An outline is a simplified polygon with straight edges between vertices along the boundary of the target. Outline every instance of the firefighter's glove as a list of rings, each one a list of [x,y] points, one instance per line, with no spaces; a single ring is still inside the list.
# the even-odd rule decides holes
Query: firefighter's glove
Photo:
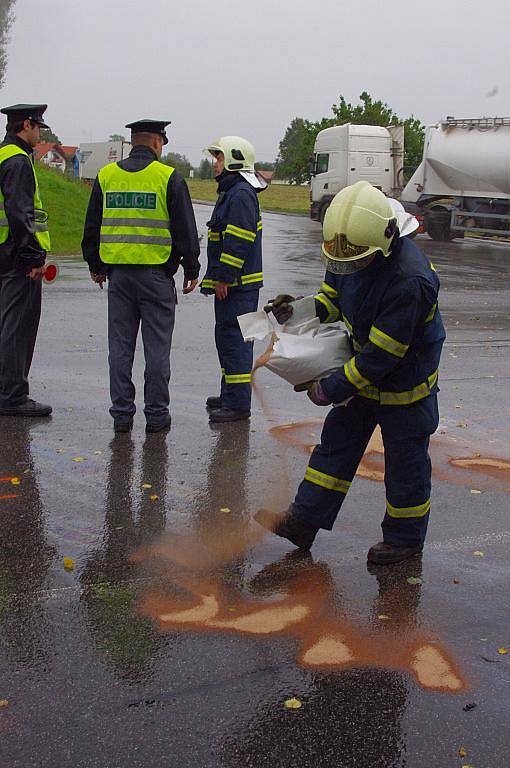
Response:
[[[327,406],[332,404],[332,402],[325,393],[321,385],[320,381],[315,381],[308,389],[307,394],[309,398],[315,405],[320,406]]]
[[[320,381],[314,381],[304,384],[296,385],[294,388],[295,392],[306,391],[309,398],[316,406],[327,406],[332,404],[332,402],[327,396],[323,390]]]
[[[268,304],[264,306],[264,311],[268,314],[272,312],[277,322],[282,325],[286,323],[291,317],[293,313],[292,303],[296,300],[293,296],[286,294],[279,294],[273,299],[269,300]]]

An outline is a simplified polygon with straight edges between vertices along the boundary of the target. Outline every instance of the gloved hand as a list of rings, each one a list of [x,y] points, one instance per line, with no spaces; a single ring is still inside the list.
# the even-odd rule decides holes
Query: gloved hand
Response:
[[[293,390],[298,392],[307,390],[307,394],[310,400],[317,406],[327,406],[332,404],[332,401],[327,397],[322,388],[320,381],[314,381],[304,384],[296,385]]]
[[[293,296],[286,294],[279,294],[273,299],[269,300],[268,304],[264,306],[264,311],[268,314],[272,312],[279,324],[283,325],[289,320],[293,313],[292,303],[296,300]]]
[[[327,396],[323,390],[320,381],[316,381],[312,385],[308,390],[307,394],[309,398],[315,405],[320,406],[327,406],[332,404],[332,402]]]

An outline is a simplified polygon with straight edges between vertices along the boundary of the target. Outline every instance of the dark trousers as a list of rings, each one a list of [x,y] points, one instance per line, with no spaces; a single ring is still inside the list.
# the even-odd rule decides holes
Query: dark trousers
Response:
[[[438,427],[438,414],[437,395],[433,394],[409,406],[381,406],[376,402],[356,395],[347,406],[332,407],[326,418],[321,435],[321,442],[313,451],[304,479],[300,485],[293,506],[297,515],[316,527],[331,530],[376,425],[380,425],[384,445],[385,461],[386,509],[382,526],[384,541],[395,546],[418,546],[424,543],[429,517],[431,485],[431,463],[428,451],[430,436]]]
[[[108,331],[111,407],[110,412],[113,417],[120,420],[130,420],[136,411],[135,400],[135,388],[132,381],[132,369],[138,332],[141,324],[145,361],[144,387],[145,417],[153,424],[161,423],[167,417],[169,409],[170,352],[175,315],[175,286],[173,278],[160,268],[118,266],[110,270],[108,280]]]
[[[0,406],[4,407],[20,405],[26,401],[29,391],[28,378],[33,356],[41,312],[41,282],[33,280],[18,271],[13,270],[7,273],[0,274]]]
[[[221,301],[215,298],[215,341],[222,373],[221,386],[222,406],[234,410],[249,411],[251,403],[251,373],[253,362],[253,342],[244,342],[236,316],[257,311],[259,289],[245,291],[229,290],[227,298]]]

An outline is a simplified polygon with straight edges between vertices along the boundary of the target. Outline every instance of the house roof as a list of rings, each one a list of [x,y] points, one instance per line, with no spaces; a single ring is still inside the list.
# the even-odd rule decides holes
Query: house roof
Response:
[[[56,147],[56,144],[53,142],[41,142],[34,147],[34,160],[39,161],[44,157],[45,157],[48,152]]]
[[[257,173],[267,182],[271,182],[271,181],[274,176],[275,171],[271,170],[257,170]]]
[[[64,159],[71,159],[75,154],[77,150],[77,146],[65,146],[55,142],[41,142],[34,147],[34,159],[38,161],[42,160],[51,149],[56,152]]]

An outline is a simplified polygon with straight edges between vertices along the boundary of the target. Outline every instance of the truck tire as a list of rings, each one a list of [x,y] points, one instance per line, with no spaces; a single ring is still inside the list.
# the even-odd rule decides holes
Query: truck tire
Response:
[[[425,230],[431,239],[440,242],[449,242],[454,239],[455,235],[451,230],[448,220],[442,220],[438,217],[434,217],[434,213],[444,212],[449,218],[449,213],[446,209],[435,207],[432,214],[425,214],[424,221]]]
[[[329,208],[330,202],[328,201],[321,206],[319,215],[321,226],[324,222],[324,220],[327,209]]]

